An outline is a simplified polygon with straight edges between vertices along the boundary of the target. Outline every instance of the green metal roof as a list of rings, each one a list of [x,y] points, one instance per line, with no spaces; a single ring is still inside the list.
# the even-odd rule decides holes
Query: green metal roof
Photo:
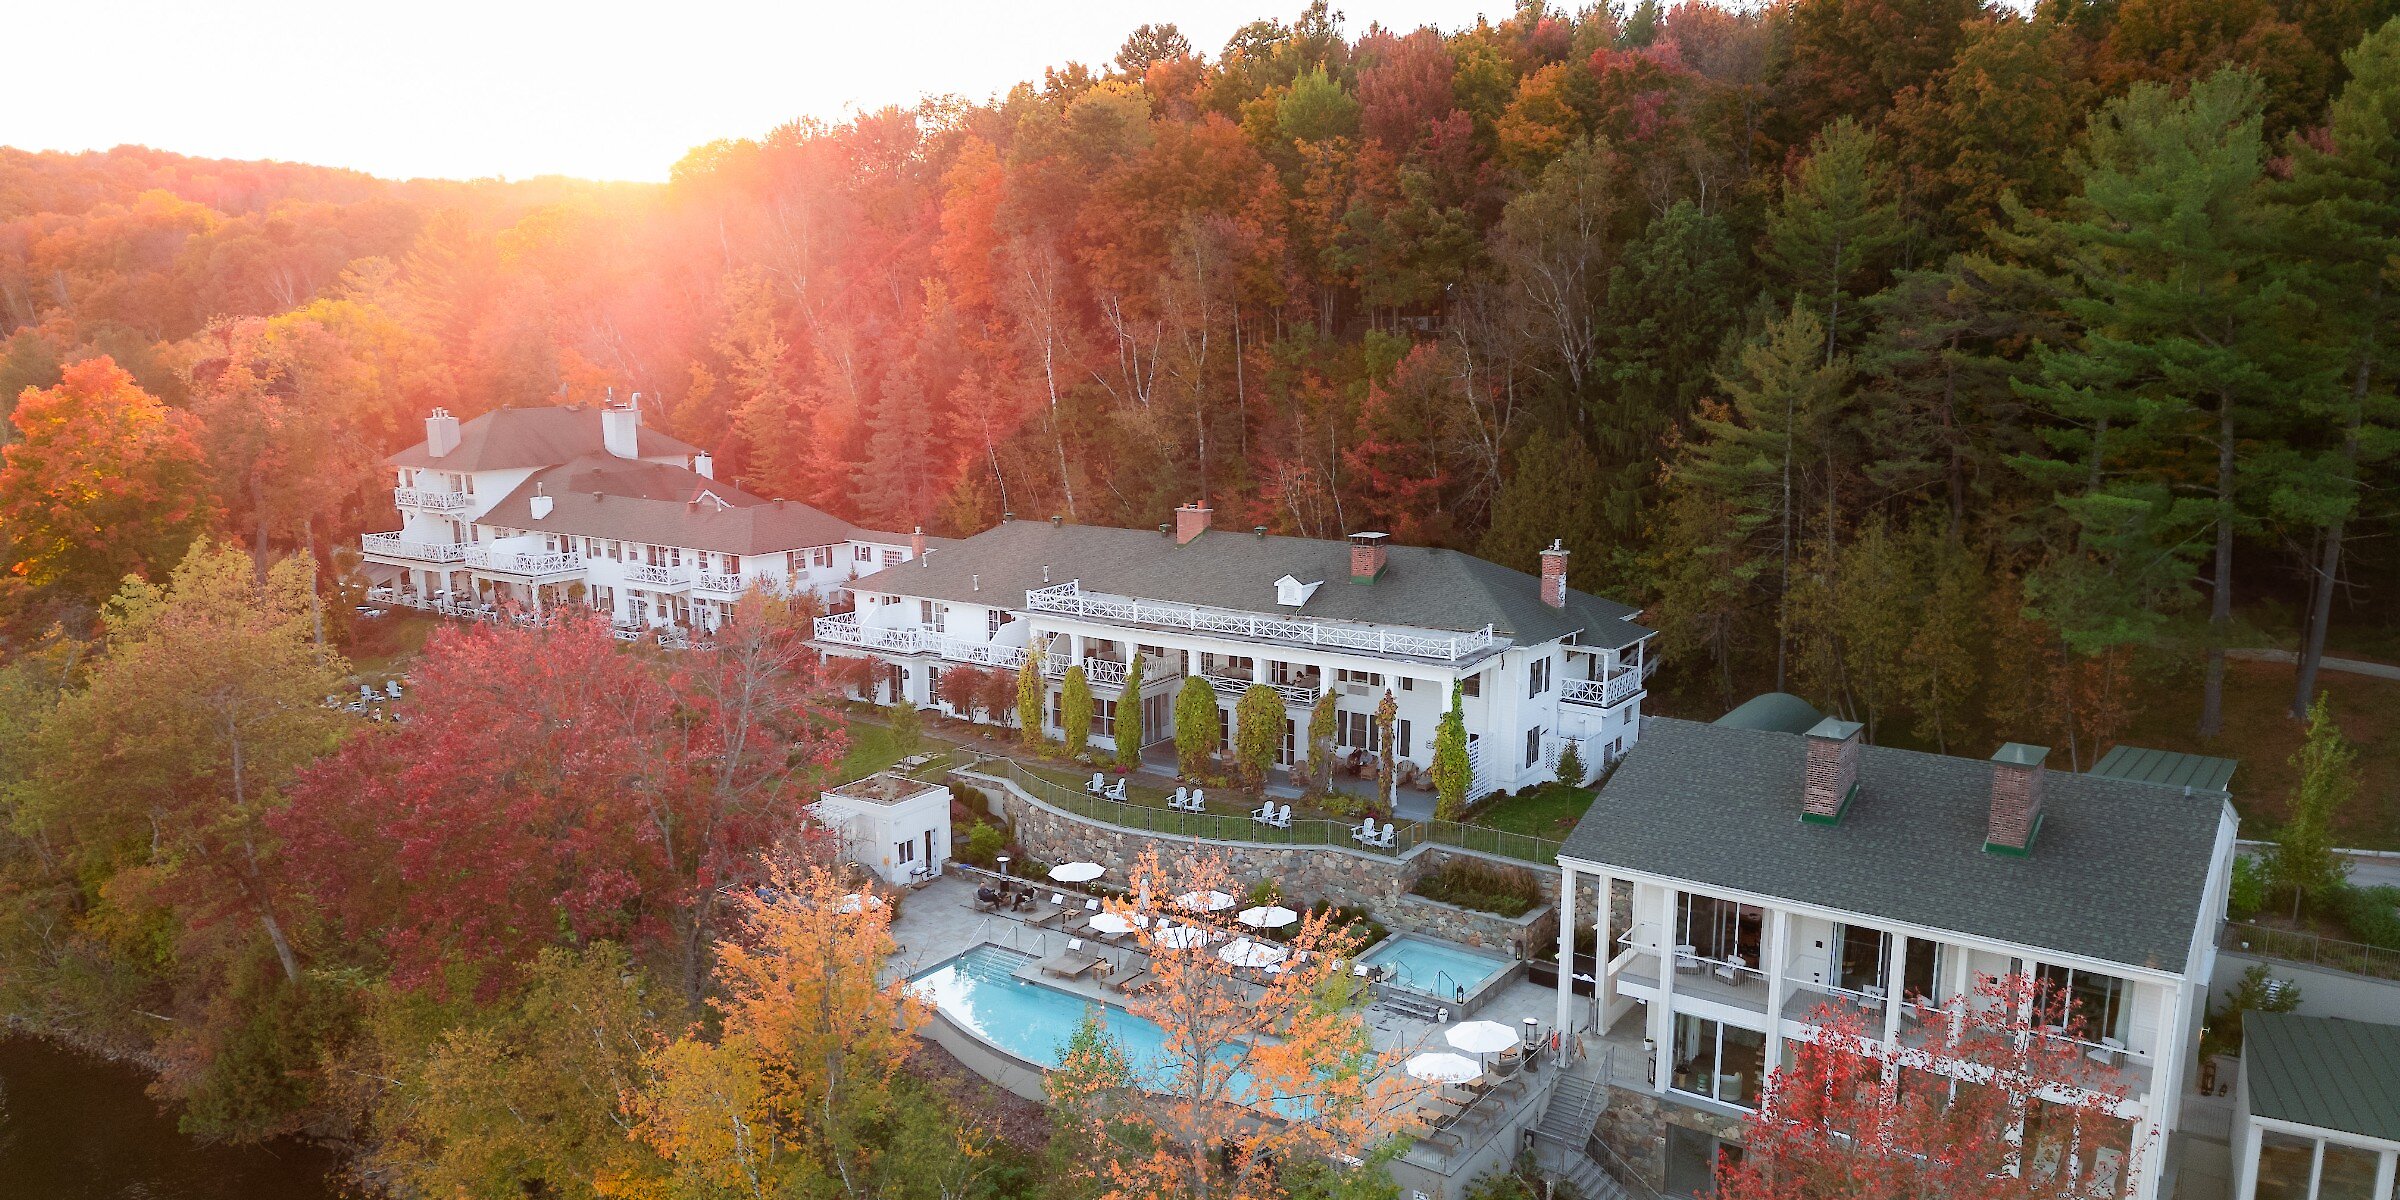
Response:
[[[2341,1019],[2250,1011],[2243,1015],[2243,1066],[2251,1114],[2332,1131],[2400,1141],[2400,1026]]]
[[[2196,791],[2229,795],[2229,782],[2238,764],[2237,760],[2119,745],[2109,750],[2088,773],[2104,777],[2171,786],[2189,787]]]
[[[1768,691],[1752,698],[1713,721],[1717,726],[1773,732],[1806,733],[1823,719],[1822,715],[1804,699],[1788,693]]]

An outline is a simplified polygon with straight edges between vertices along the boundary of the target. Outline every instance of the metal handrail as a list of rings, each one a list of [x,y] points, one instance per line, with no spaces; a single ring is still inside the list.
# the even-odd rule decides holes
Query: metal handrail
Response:
[[[2310,932],[2278,929],[2246,922],[2227,921],[2219,934],[2219,949],[2247,953],[2326,968],[2369,977],[2400,980],[2400,951],[2327,937]]]

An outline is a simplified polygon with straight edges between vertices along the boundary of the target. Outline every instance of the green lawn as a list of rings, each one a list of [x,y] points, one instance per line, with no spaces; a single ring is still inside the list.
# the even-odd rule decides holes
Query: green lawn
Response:
[[[1539,786],[1518,795],[1501,798],[1477,814],[1470,823],[1557,841],[1564,839],[1591,804],[1594,794],[1589,790],[1552,783]]]
[[[363,678],[382,678],[402,673],[419,654],[440,618],[394,607],[384,617],[373,621],[361,620],[354,623],[347,655],[354,672]]]
[[[945,774],[962,756],[943,742],[929,737],[920,737],[914,750],[904,752],[892,730],[883,724],[854,719],[847,722],[849,746],[835,772],[837,782],[848,782],[894,767],[899,760],[911,753],[933,756],[930,761],[909,772],[913,778],[935,779]]]

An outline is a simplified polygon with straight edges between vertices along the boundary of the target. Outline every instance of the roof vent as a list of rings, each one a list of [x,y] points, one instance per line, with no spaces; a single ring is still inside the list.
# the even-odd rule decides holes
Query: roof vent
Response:
[[[1263,539],[1267,533],[1267,526],[1263,525],[1258,525],[1253,528],[1254,535],[1258,538]]]
[[[1063,516],[1054,514],[1049,519],[1054,528],[1059,528],[1063,527]]]
[[[1014,515],[1013,511],[1004,511],[1001,517],[1002,524],[1008,523],[1014,521]]]
[[[980,574],[971,574],[971,591],[980,591]]]
[[[1042,580],[1045,585],[1050,584],[1050,568],[1049,564],[1044,564],[1042,571]]]

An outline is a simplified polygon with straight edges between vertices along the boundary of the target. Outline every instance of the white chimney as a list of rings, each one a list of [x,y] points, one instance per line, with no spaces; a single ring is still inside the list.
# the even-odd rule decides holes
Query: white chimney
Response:
[[[605,451],[612,456],[627,459],[638,459],[638,430],[640,422],[638,404],[606,406],[601,412]]]
[[[713,479],[713,460],[711,455],[706,452],[699,452],[692,456],[692,470],[700,476]]]
[[[458,447],[460,440],[460,422],[444,408],[436,407],[426,419],[427,436],[426,443],[428,456],[440,459]]]
[[[537,492],[529,501],[529,509],[531,517],[536,520],[545,519],[553,509],[553,499],[543,493],[544,485],[537,483]]]

